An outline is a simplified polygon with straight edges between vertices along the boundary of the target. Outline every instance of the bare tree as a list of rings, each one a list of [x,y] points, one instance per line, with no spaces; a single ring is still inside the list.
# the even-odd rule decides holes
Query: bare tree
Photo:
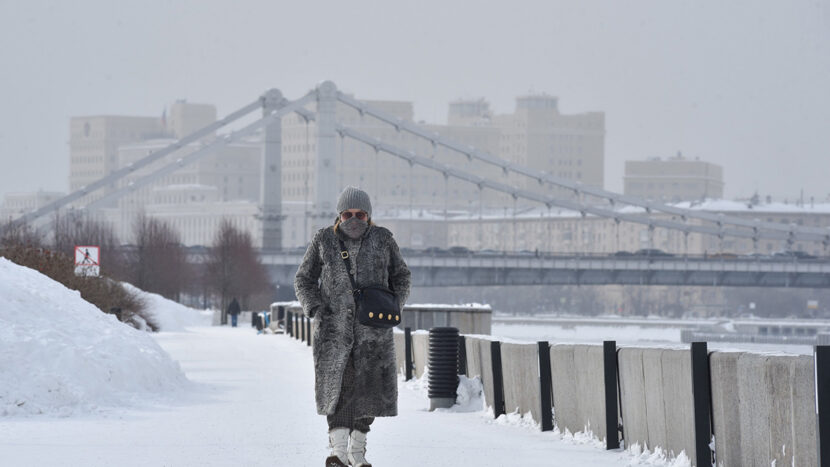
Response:
[[[153,317],[140,297],[126,289],[118,282],[104,273],[99,277],[76,276],[74,270],[74,245],[100,245],[105,250],[115,250],[116,241],[113,233],[106,225],[97,223],[87,219],[75,218],[70,221],[57,218],[54,245],[48,248],[42,244],[40,235],[26,225],[16,227],[4,226],[2,238],[0,238],[0,255],[19,265],[33,269],[64,285],[68,288],[79,291],[83,299],[99,308],[103,313],[114,312],[118,319],[137,328],[156,331],[158,327]]]
[[[260,293],[268,292],[270,288],[267,272],[261,263],[253,246],[252,238],[249,233],[235,228],[229,220],[225,219],[220,223],[213,245],[209,250],[206,269],[208,285],[219,300],[219,306],[222,313],[222,324],[226,323],[226,307],[234,296],[238,299],[243,309],[249,308],[251,304],[250,299]]]
[[[56,211],[53,224],[53,249],[71,257],[74,256],[74,248],[81,245],[90,246],[100,246],[100,261],[102,273],[122,281],[126,270],[125,263],[118,239],[111,225],[94,219],[87,214],[72,212],[62,215]]]
[[[36,230],[26,223],[15,225],[9,220],[0,226],[0,248],[8,248],[14,246],[18,246],[25,245],[35,247],[41,247],[43,240],[42,235]]]
[[[187,255],[184,247],[180,242],[180,237],[177,231],[167,223],[161,220],[152,218],[141,213],[137,218],[134,224],[133,231],[135,245],[126,250],[129,267],[129,271],[126,275],[126,279],[140,289],[158,294],[177,301],[188,284],[190,269],[187,264]]]

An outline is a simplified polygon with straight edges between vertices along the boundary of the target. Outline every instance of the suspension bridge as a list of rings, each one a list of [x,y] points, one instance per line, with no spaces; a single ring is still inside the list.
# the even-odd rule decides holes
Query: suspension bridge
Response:
[[[262,257],[277,284],[290,284],[301,255],[282,250],[282,118],[293,113],[316,125],[314,196],[309,214],[313,230],[327,226],[336,215],[334,202],[339,194],[337,138],[354,140],[371,147],[374,151],[442,174],[445,180],[473,184],[479,191],[490,190],[524,201],[596,217],[646,226],[650,232],[660,228],[681,232],[687,239],[690,234],[749,240],[757,247],[761,240],[777,241],[791,249],[796,242],[820,244],[826,253],[830,244],[830,228],[789,225],[676,207],[613,192],[529,168],[444,137],[420,125],[385,112],[341,92],[333,82],[326,80],[298,99],[290,100],[274,88],[231,114],[80,189],[12,221],[12,227],[30,223],[70,205],[91,212],[154,182],[235,142],[261,134],[262,154],[259,221],[261,226]],[[463,257],[443,257],[415,252],[407,256],[416,286],[455,285],[477,286],[519,284],[571,285],[622,284],[661,285],[796,287],[830,287],[830,263],[823,261],[803,261],[785,257],[760,260],[688,257],[650,258],[581,255],[563,256],[537,255],[531,258],[504,254],[491,258],[472,253]],[[523,188],[466,171],[455,165],[372,136],[337,119],[337,105],[343,105],[399,131],[417,137],[433,148],[439,147],[461,155],[471,162],[497,168],[500,172],[532,181]],[[258,110],[263,114],[255,121],[201,145],[196,150],[169,162],[167,157]],[[635,206],[642,211],[634,213],[621,210],[620,206]],[[564,190],[573,194],[570,198],[555,195]],[[128,176],[135,176],[127,184],[116,185]]]

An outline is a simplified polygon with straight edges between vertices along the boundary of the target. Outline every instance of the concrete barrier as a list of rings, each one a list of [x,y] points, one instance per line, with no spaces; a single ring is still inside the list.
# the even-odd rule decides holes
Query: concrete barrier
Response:
[[[794,405],[793,412],[793,422],[794,454],[795,460],[794,465],[818,465],[818,451],[816,404],[816,392],[814,360],[812,356],[793,357],[792,390],[792,397]]]
[[[675,455],[684,450],[693,463],[696,458],[694,412],[694,401],[692,389],[691,368],[691,350],[663,350],[660,361],[662,374],[663,400],[665,408],[666,443],[664,447]]]
[[[734,352],[711,352],[710,357],[712,400],[712,415],[718,466],[784,465],[807,466],[818,465],[817,448],[814,362],[812,356],[781,356]],[[695,462],[694,415],[690,350],[685,349],[623,348],[618,352],[620,401],[626,447],[637,443],[650,450],[659,447],[674,457],[683,452]],[[589,428],[600,440],[606,437],[603,347],[591,345],[555,345],[550,348],[553,400],[556,424],[562,430],[577,432]],[[538,346],[534,343],[501,343],[501,351],[505,412],[531,413],[536,422],[541,422]],[[486,405],[492,407],[494,398],[491,340],[485,336],[464,336],[467,359],[467,377],[481,377]],[[429,354],[429,335],[427,331],[412,332],[414,375],[422,378]],[[395,331],[394,336],[396,361],[400,372],[404,370],[404,333]],[[316,322],[312,322],[312,331],[316,330]]]
[[[482,366],[483,364],[481,354],[479,341],[482,339],[470,336],[465,336],[465,345],[467,362],[466,375],[469,379],[477,376],[482,380]]]
[[[414,376],[419,378],[423,376],[425,367],[428,365],[429,347],[429,336],[428,331],[419,330],[412,332],[413,368]]]
[[[398,329],[393,329],[393,335],[395,350],[397,371],[400,375],[405,372],[405,335],[403,331],[399,331]]]
[[[650,449],[660,447],[673,456],[679,455],[683,450],[690,459],[695,459],[694,415],[691,380],[691,356],[688,350],[624,348],[619,351],[618,358],[623,427],[627,446],[637,443]]]
[[[817,465],[815,401],[813,358],[809,356],[775,356],[746,353],[715,352],[711,355],[713,420],[715,433],[717,460],[718,466],[741,465],[785,465],[808,466]]]
[[[409,327],[414,330],[428,330],[433,327],[454,327],[458,329],[460,334],[491,334],[492,310],[489,305],[454,305],[428,304],[408,304],[404,307],[401,327]]]
[[[493,377],[491,351],[491,340],[485,339],[476,339],[481,366],[481,377],[485,401],[485,406],[493,407],[494,401]]]
[[[646,417],[646,391],[642,355],[645,349],[637,348],[623,348],[618,351],[618,365],[621,405],[625,444],[629,447],[636,442],[652,447],[652,444],[648,443],[648,425]]]
[[[710,356],[710,367],[711,381],[713,426],[715,434],[715,440],[718,466],[741,465],[741,434],[740,413],[738,399],[738,360],[742,353],[734,352],[712,352]]]
[[[601,440],[607,436],[605,416],[604,369],[603,350],[602,346],[586,345],[553,345],[551,349],[551,372],[556,425],[563,432],[567,430],[573,433],[588,429]]]
[[[505,408],[505,413],[511,413],[517,411],[522,415],[531,412],[534,421],[541,424],[541,399],[539,371],[538,348],[537,344],[501,343],[501,349]]]

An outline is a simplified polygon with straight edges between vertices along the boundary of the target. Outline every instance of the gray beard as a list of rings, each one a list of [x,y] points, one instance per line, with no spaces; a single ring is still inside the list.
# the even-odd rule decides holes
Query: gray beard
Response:
[[[347,236],[352,239],[358,239],[365,233],[368,228],[368,222],[356,218],[358,217],[353,217],[345,221],[340,224],[340,227]]]

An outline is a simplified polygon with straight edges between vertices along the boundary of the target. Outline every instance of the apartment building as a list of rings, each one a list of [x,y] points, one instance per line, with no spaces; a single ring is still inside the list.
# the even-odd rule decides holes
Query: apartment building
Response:
[[[723,169],[720,165],[696,159],[688,159],[679,152],[676,156],[667,159],[653,158],[643,161],[625,161],[624,190],[625,194],[660,202],[668,202],[675,203],[683,201],[696,201],[706,199],[719,199],[723,197],[724,186]]]
[[[520,96],[512,113],[496,115],[484,99],[450,102],[447,124],[421,124],[430,132],[509,161],[586,184],[603,186],[604,142],[604,114],[561,115],[556,98],[545,95]],[[336,164],[337,192],[347,185],[358,185],[371,193],[377,213],[385,209],[439,210],[445,218],[452,209],[481,212],[505,206],[523,207],[523,201],[453,179],[348,138],[338,138]],[[174,219],[177,208],[185,219],[193,212],[227,213],[224,207],[213,209],[204,206],[219,203],[259,203],[261,147],[256,137],[249,141],[234,143],[145,187],[137,188],[104,210],[125,234],[131,224],[125,220],[142,210],[152,215],[155,209]],[[72,161],[71,188],[76,189],[126,166],[217,120],[215,107],[210,105],[176,101],[160,118],[109,116],[71,118],[70,157]],[[290,227],[291,237],[282,241],[284,246],[304,245],[310,222],[309,210],[315,198],[316,124],[294,113],[282,119],[282,196],[284,207],[284,224]],[[375,139],[476,175],[524,189],[540,189],[524,179],[416,137],[338,103],[338,121]],[[123,187],[156,168],[194,152],[217,136],[213,133],[146,168],[137,171],[106,190]],[[363,101],[403,121],[414,121],[413,103],[404,101]],[[424,245],[434,240],[423,233],[413,241]],[[188,245],[205,239],[188,236],[182,240]],[[549,194],[552,187],[540,187]]]

